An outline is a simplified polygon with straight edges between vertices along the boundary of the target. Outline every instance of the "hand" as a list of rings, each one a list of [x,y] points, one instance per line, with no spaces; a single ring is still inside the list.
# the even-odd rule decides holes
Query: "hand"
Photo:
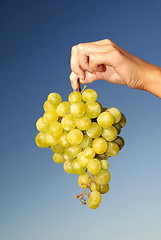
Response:
[[[123,49],[118,46],[109,39],[105,39],[100,41],[88,43],[82,43],[72,47],[71,60],[71,69],[72,71],[70,75],[71,85],[75,91],[78,87],[77,80],[80,79],[80,83],[85,84],[101,79],[114,83],[123,85],[127,85],[132,88],[146,90],[155,94],[161,97],[161,91],[158,93],[154,92],[156,91],[152,85],[152,79],[159,78],[160,80],[157,84],[157,86],[159,82],[159,89],[161,90],[161,68],[144,61],[141,59],[129,53]],[[154,85],[154,79],[153,82]]]

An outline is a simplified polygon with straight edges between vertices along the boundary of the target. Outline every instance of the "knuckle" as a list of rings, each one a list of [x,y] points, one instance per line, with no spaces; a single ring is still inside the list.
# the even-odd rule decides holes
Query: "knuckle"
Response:
[[[83,43],[79,43],[78,45],[78,49],[79,51],[83,51],[84,45]]]
[[[112,45],[113,44],[112,40],[108,39],[105,39],[105,44],[110,45]]]
[[[72,46],[71,51],[73,53],[77,52],[77,45],[73,45],[75,46]]]

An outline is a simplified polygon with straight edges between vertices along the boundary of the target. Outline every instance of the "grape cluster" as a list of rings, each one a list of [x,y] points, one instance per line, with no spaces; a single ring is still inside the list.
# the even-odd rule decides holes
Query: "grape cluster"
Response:
[[[97,101],[98,95],[96,91],[92,89],[86,89],[82,92],[76,91],[71,92],[68,97],[68,101],[62,101],[62,97],[57,93],[50,93],[47,98],[43,106],[44,110],[44,115],[37,120],[36,125],[39,132],[36,136],[35,140],[38,147],[45,148],[50,147],[54,153],[53,154],[53,161],[57,163],[63,163],[64,171],[70,174],[75,174],[79,175],[78,180],[78,184],[84,191],[74,197],[78,198],[83,205],[87,203],[91,209],[96,209],[102,201],[102,195],[109,191],[110,172],[109,171],[109,162],[106,160],[111,157],[116,156],[124,145],[124,139],[119,135],[122,127],[126,124],[126,119],[119,109],[113,107],[111,108],[105,108]]]

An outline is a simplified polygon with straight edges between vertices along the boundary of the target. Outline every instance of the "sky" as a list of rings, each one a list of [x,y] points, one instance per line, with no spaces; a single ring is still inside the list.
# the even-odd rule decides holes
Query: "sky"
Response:
[[[125,140],[125,146],[118,155],[109,160],[111,177],[109,193],[103,196],[103,201],[98,209],[94,210],[82,205],[73,197],[81,191],[77,183],[77,176],[68,174],[63,171],[62,165],[53,163],[51,149],[41,149],[36,146],[34,139],[37,132],[35,125],[36,120],[43,115],[43,104],[50,92],[59,92],[65,101],[72,90],[69,79],[70,69],[70,57],[71,47],[79,43],[95,41],[108,38],[131,53],[157,66],[161,66],[161,1],[137,1],[103,1],[77,1],[25,0],[0,0],[0,99],[1,107],[0,130],[1,135],[0,174],[0,240],[7,240],[75,240],[89,239],[96,240],[132,240],[136,239],[141,240],[161,239],[161,151],[161,100],[150,93],[144,91],[132,89],[126,86],[116,85],[99,80],[87,86],[96,90],[99,96],[98,101],[106,107],[117,107],[127,116],[127,124],[120,134]]]

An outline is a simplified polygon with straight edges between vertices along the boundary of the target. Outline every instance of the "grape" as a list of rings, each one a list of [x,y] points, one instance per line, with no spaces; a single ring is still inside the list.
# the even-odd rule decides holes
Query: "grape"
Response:
[[[94,176],[95,180],[96,183],[100,185],[106,185],[110,180],[110,172],[107,170],[101,169],[101,171],[97,174]]]
[[[46,148],[50,146],[46,143],[46,134],[42,132],[40,132],[36,135],[35,139],[36,145],[41,148]]]
[[[120,123],[115,124],[113,125],[117,130],[118,134],[120,134],[121,130],[122,127],[121,127]]]
[[[64,148],[66,148],[71,146],[67,139],[68,132],[66,131],[64,131],[60,137],[59,136],[58,143]]]
[[[94,182],[90,182],[89,187],[91,191],[98,191],[100,187],[100,185],[98,185],[98,184]]]
[[[120,150],[118,144],[114,142],[108,142],[108,147],[106,153],[108,156],[114,156],[118,155],[118,154]]]
[[[94,158],[95,159],[90,159],[88,164],[87,167],[88,171],[92,174],[96,174],[100,172],[101,168],[101,163],[98,159]]]
[[[100,126],[104,128],[108,128],[112,126],[114,122],[114,116],[109,112],[103,112],[98,116],[97,121]]]
[[[111,113],[114,117],[114,122],[115,124],[119,122],[121,119],[121,113],[119,109],[112,107],[114,108],[108,108],[106,111]]]
[[[87,166],[89,162],[89,158],[86,157],[83,152],[80,152],[77,157],[77,160],[80,166],[84,167],[88,167]]]
[[[113,141],[115,138],[116,140],[116,138],[118,134],[118,133],[117,129],[113,126],[112,126],[108,128],[104,128],[102,134],[103,137],[108,141]]]
[[[73,116],[80,117],[85,113],[86,109],[86,107],[84,103],[82,102],[75,102],[77,103],[72,103],[70,107],[70,112]]]
[[[117,136],[117,138],[113,141],[118,144],[120,149],[121,150],[125,143],[123,138],[121,136]]]
[[[101,107],[99,103],[98,102],[92,101],[93,102],[88,102],[84,105],[86,105],[86,113],[85,113],[89,118],[93,119],[97,117],[98,117],[98,116],[101,112]]]
[[[76,158],[81,151],[82,150],[80,146],[78,145],[76,146],[71,146],[67,148],[65,148],[64,153],[67,154],[73,158],[73,159]]]
[[[53,105],[47,100],[46,100],[43,105],[44,112],[45,111],[47,111],[52,110],[57,108]]]
[[[100,193],[103,194],[107,193],[109,190],[109,184],[105,184],[107,185],[100,185],[99,190]]]
[[[51,146],[52,151],[56,153],[64,153],[64,148],[60,145],[59,144],[55,146]]]
[[[54,106],[57,107],[62,101],[62,97],[57,93],[50,93],[48,96],[47,100]]]
[[[61,124],[63,128],[63,129],[69,131],[75,128],[76,126],[76,117],[70,114],[66,114],[63,118],[62,117]]]
[[[69,102],[72,104],[72,103],[81,102],[82,100],[82,94],[81,93],[77,91],[74,91],[70,93],[68,97]]]
[[[54,146],[58,145],[58,139],[49,133],[46,133],[46,144],[49,146]]]
[[[98,191],[93,191],[90,193],[89,200],[92,205],[99,205],[100,204],[102,200],[102,196],[100,192]]]
[[[91,181],[91,175],[87,173],[85,173],[81,175],[78,177],[78,185],[83,188],[87,188],[87,187]]]
[[[57,122],[58,121],[53,121],[49,126],[49,133],[51,133],[54,137],[58,137],[57,138],[61,136],[63,132],[63,129],[61,123]]]
[[[59,104],[56,111],[57,111],[57,114],[62,117],[66,115],[66,114],[70,112],[70,103],[68,102],[63,102]]]
[[[92,203],[88,198],[88,207],[92,209],[95,209],[99,207],[99,205],[92,204]]]
[[[122,126],[120,127],[124,127],[126,124],[126,118],[124,114],[122,112],[121,115],[121,121],[120,119],[119,124]]]
[[[97,154],[101,154],[106,152],[108,145],[107,141],[103,138],[101,137],[100,137],[96,139],[95,138],[92,144],[92,147]]]
[[[77,160],[76,158],[75,160],[74,160],[70,163],[72,163],[73,172],[78,175],[80,175],[84,173],[85,173],[86,168],[79,165],[78,161]]]
[[[102,128],[97,124],[99,123],[93,122],[92,122],[91,126],[86,132],[87,135],[92,138],[98,138],[102,133]]]
[[[72,130],[68,133],[67,138],[68,142],[72,145],[78,145],[82,142],[83,138],[83,134],[81,130],[77,129],[74,129]]]
[[[43,120],[44,122],[49,124],[53,122],[53,121],[57,121],[59,116],[58,115],[56,111],[56,110],[53,109],[53,110],[46,111],[43,116]]]
[[[53,155],[53,161],[57,163],[64,163],[65,161],[63,154],[55,153]]]
[[[90,128],[92,123],[91,124],[91,119],[85,115],[82,116],[78,118],[76,118],[76,125],[78,129],[82,130],[86,130]]]
[[[90,159],[94,158],[95,154],[94,148],[93,150],[91,147],[86,147],[88,148],[85,148],[83,152],[84,156]]]
[[[68,161],[65,161],[63,165],[64,171],[69,174],[75,173],[73,172],[72,163]]]
[[[80,148],[86,149],[84,148],[91,147],[92,146],[92,142],[93,142],[92,138],[88,137],[90,136],[84,135],[83,134],[83,139],[80,145],[82,147]]]
[[[87,89],[83,91],[82,94],[82,98],[84,102],[87,102],[96,101],[98,97],[98,95],[96,91],[92,89]]]
[[[101,165],[102,169],[107,170],[109,168],[109,164],[107,160],[101,160]]]
[[[48,129],[48,125],[49,127],[48,123],[44,122],[43,117],[41,117],[37,120],[36,125],[37,130],[41,131],[42,132],[46,132]]]

